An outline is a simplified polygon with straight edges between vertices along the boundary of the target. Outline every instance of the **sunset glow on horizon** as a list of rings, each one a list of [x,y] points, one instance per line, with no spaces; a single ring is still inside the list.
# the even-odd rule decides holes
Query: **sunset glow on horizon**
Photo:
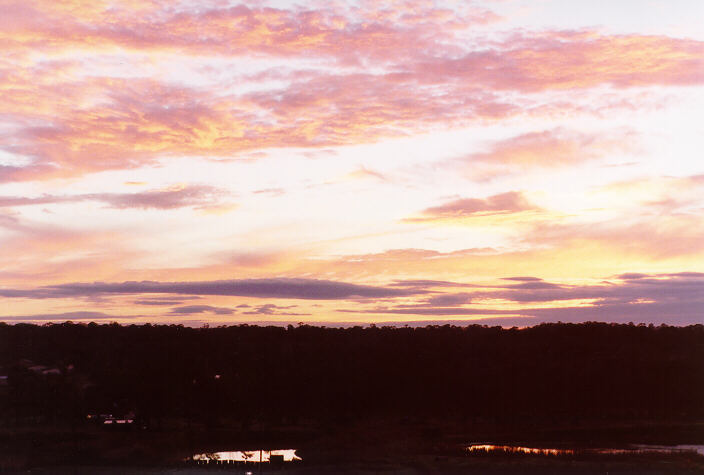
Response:
[[[543,322],[607,321],[683,325],[704,322],[704,33],[704,4],[698,0],[591,2],[509,0],[277,1],[0,0],[0,279],[0,322],[96,322],[201,324],[394,324],[471,323],[522,327]]]

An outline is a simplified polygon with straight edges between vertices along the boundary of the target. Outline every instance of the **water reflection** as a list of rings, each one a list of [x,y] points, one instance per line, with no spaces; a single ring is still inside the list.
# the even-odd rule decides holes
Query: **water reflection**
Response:
[[[204,453],[194,455],[191,460],[198,461],[217,461],[262,463],[266,462],[277,461],[277,460],[287,462],[303,460],[296,453],[296,449],[281,449],[279,450],[265,450],[243,451],[228,451]]]
[[[704,445],[676,445],[672,446],[658,445],[648,445],[642,444],[634,445],[630,445],[625,448],[582,448],[578,449],[566,448],[546,448],[528,447],[513,445],[473,444],[467,447],[468,453],[496,453],[519,454],[548,455],[573,455],[577,453],[584,454],[596,454],[619,455],[639,454],[648,453],[696,453],[700,455],[704,455]]]
[[[677,445],[673,446],[655,445],[646,445],[642,444],[634,446],[636,450],[648,452],[648,451],[653,452],[695,452],[700,455],[704,455],[704,445]]]
[[[501,445],[479,444],[473,444],[466,448],[470,453],[482,452],[488,453],[497,452],[520,453],[542,455],[574,454],[574,450],[568,449],[540,448],[525,447],[521,446]]]

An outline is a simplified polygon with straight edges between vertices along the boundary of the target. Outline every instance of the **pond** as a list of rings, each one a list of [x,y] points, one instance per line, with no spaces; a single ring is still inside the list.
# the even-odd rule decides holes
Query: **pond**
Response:
[[[265,463],[278,460],[285,462],[299,461],[303,460],[296,453],[296,449],[279,449],[277,450],[265,450],[233,451],[207,452],[193,455],[189,460],[198,461],[223,461],[228,462]]]
[[[560,448],[550,447],[531,447],[516,445],[470,444],[466,449],[470,453],[478,454],[485,453],[529,454],[536,455],[561,455],[592,454],[621,455],[651,453],[695,453],[704,456],[704,445],[658,445],[632,444],[625,447],[613,448],[568,448],[564,447]]]

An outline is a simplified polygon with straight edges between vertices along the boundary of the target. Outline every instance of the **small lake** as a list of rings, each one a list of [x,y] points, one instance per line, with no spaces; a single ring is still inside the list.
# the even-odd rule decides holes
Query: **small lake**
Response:
[[[698,454],[704,456],[704,445],[672,445],[674,446],[660,445],[632,444],[622,448],[558,448],[532,447],[513,445],[471,444],[465,449],[470,453],[480,454],[483,453],[506,453],[542,455],[559,455],[592,454],[621,455],[651,453],[685,453],[689,452]]]
[[[280,449],[278,450],[264,450],[242,451],[228,451],[200,453],[192,456],[189,460],[198,461],[217,461],[234,462],[257,463],[267,463],[273,460],[279,460],[286,462],[298,461],[303,460],[296,453],[296,449]]]

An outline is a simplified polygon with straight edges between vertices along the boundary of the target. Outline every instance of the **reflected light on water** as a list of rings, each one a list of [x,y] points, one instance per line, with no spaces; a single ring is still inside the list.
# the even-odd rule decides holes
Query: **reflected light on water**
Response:
[[[467,447],[467,451],[471,453],[493,453],[498,452],[543,455],[573,455],[577,453],[586,454],[627,455],[641,453],[677,453],[692,452],[700,455],[704,455],[704,445],[677,445],[673,446],[655,445],[632,445],[627,448],[593,448],[571,449],[539,448],[508,445],[478,444],[472,444]]]
[[[673,446],[653,445],[637,445],[636,449],[640,451],[649,452],[694,452],[700,455],[704,455],[704,445],[677,445]]]
[[[470,452],[497,452],[501,451],[505,452],[544,455],[574,454],[574,450],[568,449],[537,448],[517,446],[499,445],[478,444],[474,445],[471,445],[466,449]]]
[[[296,455],[296,449],[282,449],[280,450],[265,450],[243,451],[227,451],[197,454],[192,457],[192,460],[199,461],[223,461],[246,462],[258,463],[260,462],[270,462],[272,456],[277,457],[283,457],[283,462],[299,461],[303,459]]]

